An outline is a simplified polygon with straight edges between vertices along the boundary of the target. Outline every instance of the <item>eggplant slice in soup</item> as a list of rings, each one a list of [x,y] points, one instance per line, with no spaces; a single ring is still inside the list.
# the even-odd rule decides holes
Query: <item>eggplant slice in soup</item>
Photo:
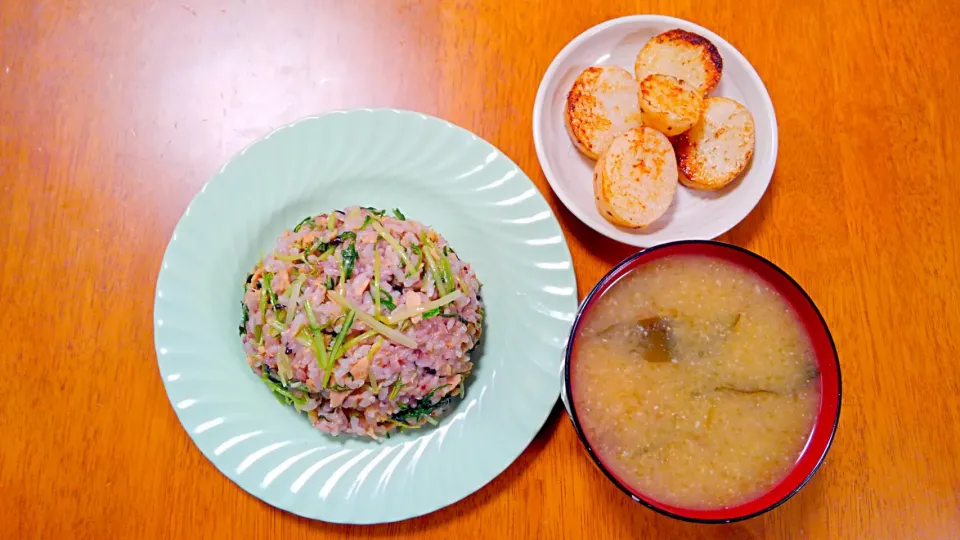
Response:
[[[654,363],[664,363],[673,361],[673,345],[672,330],[669,320],[663,317],[652,317],[639,320],[635,323],[629,322],[616,324],[600,332],[599,336],[603,339],[621,346],[645,360]]]
[[[646,361],[653,363],[681,362],[691,358],[703,358],[712,354],[738,327],[743,314],[735,313],[716,321],[711,321],[698,325],[667,316],[656,316],[643,318],[633,322],[617,323],[601,331],[598,336],[608,342],[617,343],[622,347]]]

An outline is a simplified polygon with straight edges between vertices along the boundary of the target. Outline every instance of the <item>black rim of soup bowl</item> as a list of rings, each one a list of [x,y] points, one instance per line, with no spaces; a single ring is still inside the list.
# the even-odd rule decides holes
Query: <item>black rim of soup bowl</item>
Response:
[[[777,508],[798,493],[813,477],[823,463],[835,437],[839,421],[842,402],[842,382],[839,358],[833,337],[819,309],[805,290],[787,273],[771,261],[753,252],[735,245],[711,240],[681,240],[662,244],[642,250],[626,258],[609,271],[591,290],[581,303],[571,326],[564,355],[563,382],[569,415],[579,439],[594,463],[612,483],[636,502],[663,515],[686,522],[706,524],[720,524],[737,522],[753,518]],[[586,309],[598,298],[601,291],[614,286],[616,281],[628,275],[629,271],[619,275],[623,269],[655,252],[689,244],[714,246],[740,252],[771,268],[783,277],[799,292],[815,313],[830,345],[837,375],[837,409],[826,445],[811,470],[801,482],[784,496],[766,507],[748,514],[721,519],[703,519],[669,511],[639,497],[613,474],[601,460],[586,437],[577,413],[571,385],[571,366],[575,337],[581,325]],[[695,514],[703,511],[691,509]],[[814,429],[819,424],[815,420]],[[800,454],[806,453],[807,447]],[[766,495],[761,494],[757,499]]]

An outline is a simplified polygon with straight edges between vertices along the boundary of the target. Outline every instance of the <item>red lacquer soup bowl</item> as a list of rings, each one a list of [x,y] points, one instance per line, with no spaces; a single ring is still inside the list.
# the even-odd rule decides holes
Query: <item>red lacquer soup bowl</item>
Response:
[[[749,251],[732,245],[710,241],[683,241],[665,244],[639,252],[620,263],[597,284],[582,303],[571,328],[565,357],[563,398],[580,440],[595,463],[612,482],[634,500],[664,515],[687,521],[703,523],[727,523],[755,517],[779,506],[799,491],[813,476],[823,462],[832,442],[838,424],[841,402],[841,376],[838,355],[830,332],[821,314],[811,299],[796,281],[771,262]],[[765,281],[786,300],[796,313],[811,342],[820,372],[821,396],[819,411],[808,442],[791,470],[782,481],[760,496],[734,507],[706,510],[677,507],[657,501],[632,487],[612,472],[594,450],[580,423],[572,389],[576,382],[571,376],[573,362],[578,361],[573,353],[581,325],[598,299],[620,279],[639,267],[661,258],[674,255],[703,256],[726,261],[752,272]]]

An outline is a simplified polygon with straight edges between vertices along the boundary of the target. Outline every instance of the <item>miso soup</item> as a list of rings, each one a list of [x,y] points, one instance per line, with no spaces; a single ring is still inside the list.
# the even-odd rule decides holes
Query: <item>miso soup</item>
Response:
[[[715,509],[736,506],[763,494],[784,478],[798,459],[810,435],[820,404],[819,374],[812,346],[796,314],[778,293],[754,273],[722,260],[696,256],[668,256],[641,266],[611,287],[591,308],[576,336],[571,376],[572,398],[583,430],[595,453],[612,473],[639,492],[659,502],[689,509]]]

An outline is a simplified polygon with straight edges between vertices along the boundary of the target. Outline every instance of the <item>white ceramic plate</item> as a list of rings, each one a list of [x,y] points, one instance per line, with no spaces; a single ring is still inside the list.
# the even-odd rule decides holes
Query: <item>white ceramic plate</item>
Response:
[[[199,449],[220,471],[246,491],[272,505],[306,517],[341,523],[389,522],[424,514],[464,498],[497,476],[526,448],[553,408],[559,392],[563,347],[577,306],[575,280],[569,252],[556,219],[535,186],[512,161],[483,139],[443,120],[411,112],[391,110],[353,110],[309,118],[275,131],[237,155],[201,189],[184,213],[170,240],[158,278],[154,311],[154,332],[160,373],[177,416]],[[345,436],[335,438],[316,431],[304,416],[279,403],[247,365],[237,332],[244,277],[283,231],[310,215],[352,205],[399,208],[409,217],[429,225],[442,234],[473,267],[480,281],[487,314],[480,346],[472,353],[475,364],[464,398],[434,427],[408,431],[380,442]]]
[[[536,149],[541,166],[550,185],[564,205],[583,222],[601,234],[627,244],[648,247],[664,242],[687,239],[712,239],[727,231],[743,219],[757,204],[768,186],[774,170],[778,147],[777,123],[772,103],[765,87],[755,70],[741,53],[721,37],[702,27],[681,19],[656,15],[636,15],[610,20],[587,30],[568,44],[551,63],[540,84],[534,107],[533,130]],[[596,208],[592,182],[593,161],[581,155],[573,145],[565,128],[563,114],[567,94],[577,76],[590,65],[619,65],[632,73],[637,54],[649,38],[675,27],[703,35],[717,46],[724,63],[722,78],[718,88],[711,95],[729,97],[745,105],[754,116],[756,127],[756,149],[751,163],[740,178],[719,192],[702,192],[679,186],[677,195],[667,213],[644,230],[635,230],[616,226],[603,219]]]

